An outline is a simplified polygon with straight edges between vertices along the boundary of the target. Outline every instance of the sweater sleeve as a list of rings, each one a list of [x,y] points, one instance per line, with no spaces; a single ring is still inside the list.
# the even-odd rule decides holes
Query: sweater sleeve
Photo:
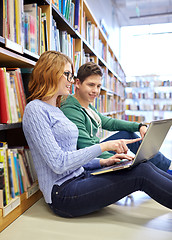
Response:
[[[56,138],[60,141],[60,136],[55,137],[50,124],[50,120],[48,115],[41,108],[37,108],[31,107],[33,108],[26,109],[23,121],[23,129],[30,148],[31,150],[34,149],[40,159],[42,158],[51,169],[57,174],[61,174],[65,172],[74,170],[82,166],[101,154],[101,150],[100,145],[96,145],[86,148],[78,150],[70,151],[63,151],[61,147],[59,147],[58,142]],[[58,125],[60,126],[55,126],[63,132],[65,130],[64,126]],[[58,124],[58,121],[55,123]]]
[[[87,170],[91,170],[101,168],[100,162],[100,158],[96,158],[92,160],[91,161],[84,165],[82,166]]]

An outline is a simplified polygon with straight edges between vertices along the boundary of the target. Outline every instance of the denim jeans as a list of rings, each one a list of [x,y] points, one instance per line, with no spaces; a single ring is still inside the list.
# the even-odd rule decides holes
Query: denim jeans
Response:
[[[139,190],[143,191],[147,194],[153,199],[159,203],[171,209],[172,209],[172,176],[161,170],[155,166],[149,160],[136,166],[128,170],[122,170],[118,171],[94,176],[90,174],[90,171],[86,171],[80,176],[68,181],[64,183],[60,186],[54,184],[52,191],[52,204],[49,204],[53,212],[58,215],[62,217],[76,217],[84,215],[89,213],[94,212],[100,209],[116,202],[126,196],[134,192]]]
[[[170,160],[163,155],[162,153],[158,152],[158,154],[156,154],[152,159],[148,160],[151,161],[154,165],[163,170],[166,171],[168,170],[171,163],[171,160]],[[140,137],[135,133],[127,131],[121,131],[114,134],[104,140],[105,141],[111,140],[124,139],[134,139]],[[136,154],[137,151],[140,145],[141,141],[137,142],[130,144],[127,145],[130,150],[134,153]],[[110,153],[114,153],[116,152],[112,152]]]

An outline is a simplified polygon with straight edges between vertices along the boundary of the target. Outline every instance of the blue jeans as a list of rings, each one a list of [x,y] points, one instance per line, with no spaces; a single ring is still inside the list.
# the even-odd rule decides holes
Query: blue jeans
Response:
[[[147,161],[127,170],[122,170],[110,173],[103,174],[94,176],[90,174],[90,171],[86,171],[80,176],[68,181],[64,183],[60,186],[54,184],[52,191],[52,204],[49,204],[53,212],[58,215],[62,217],[76,217],[88,214],[96,211],[100,209],[116,202],[126,196],[134,192],[139,190],[143,191],[147,194],[153,199],[164,206],[172,209],[172,176],[161,170],[155,166],[149,161]]]
[[[154,165],[163,170],[166,171],[168,170],[171,163],[171,160],[170,160],[163,155],[162,153],[158,152],[158,154],[156,154],[152,159],[148,160],[151,161]],[[135,133],[127,131],[121,131],[117,133],[112,135],[104,140],[105,141],[111,140],[124,139],[134,139],[140,137]],[[136,154],[137,151],[140,145],[141,141],[137,142],[130,144],[127,145],[130,150],[134,153]],[[116,152],[112,152],[110,153],[114,153]]]

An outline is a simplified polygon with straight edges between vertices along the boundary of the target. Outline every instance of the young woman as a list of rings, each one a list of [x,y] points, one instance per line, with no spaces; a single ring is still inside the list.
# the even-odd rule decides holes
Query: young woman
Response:
[[[49,205],[54,213],[63,217],[76,217],[96,211],[117,201],[135,191],[140,190],[145,192],[156,201],[172,210],[172,176],[158,169],[150,162],[143,163],[129,170],[123,170],[112,173],[102,174],[98,176],[91,175],[89,170],[84,170],[83,165],[89,163],[94,165],[102,163],[97,158],[103,151],[116,151],[115,155],[106,160],[108,165],[113,164],[122,158],[133,159],[125,153],[128,149],[127,144],[135,142],[141,139],[128,140],[124,139],[109,141],[78,150],[76,149],[78,134],[78,129],[63,113],[57,106],[60,102],[60,96],[69,94],[71,85],[73,82],[73,69],[71,60],[65,55],[59,52],[51,51],[47,51],[41,55],[33,70],[31,80],[29,84],[30,96],[31,101],[26,106],[23,119],[23,130],[32,154],[40,188],[43,194],[45,200]]]

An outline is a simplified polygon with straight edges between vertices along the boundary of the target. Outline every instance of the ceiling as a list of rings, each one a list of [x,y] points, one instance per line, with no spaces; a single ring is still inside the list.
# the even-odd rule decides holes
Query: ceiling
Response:
[[[112,0],[113,3],[115,7],[120,26],[131,26],[138,25],[151,24],[168,23],[172,22],[172,0]]]

